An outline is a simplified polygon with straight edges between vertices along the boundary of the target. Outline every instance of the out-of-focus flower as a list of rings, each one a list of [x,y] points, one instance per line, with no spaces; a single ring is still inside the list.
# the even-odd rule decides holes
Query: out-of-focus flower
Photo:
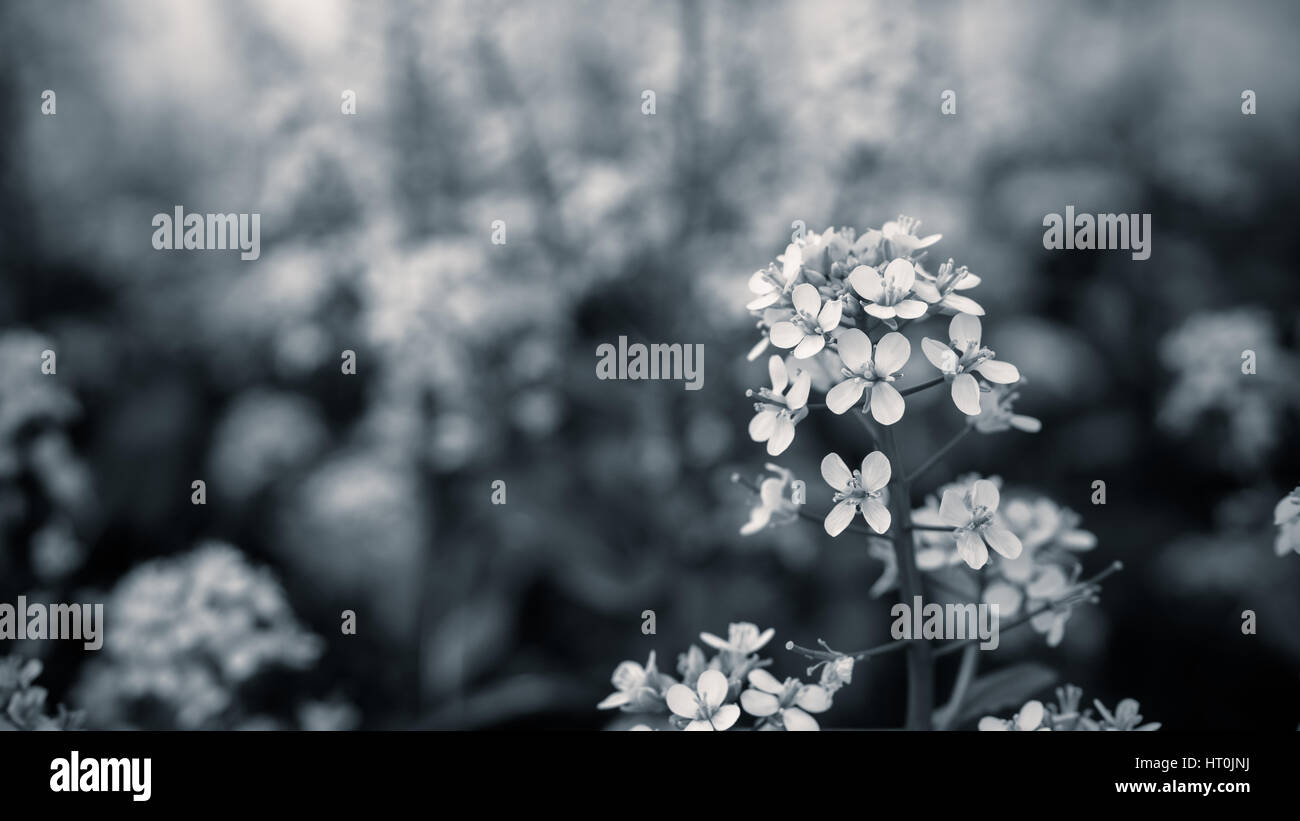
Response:
[[[911,348],[907,339],[900,333],[892,332],[883,336],[874,348],[867,335],[854,327],[843,332],[837,339],[837,352],[844,366],[842,372],[846,378],[830,389],[826,397],[826,407],[836,414],[842,414],[859,402],[867,391],[872,415],[881,425],[892,425],[903,416],[905,405],[904,399],[891,383],[910,356]]]
[[[769,374],[773,388],[761,388],[757,394],[758,400],[754,404],[755,414],[748,427],[749,435],[754,442],[766,442],[769,455],[778,455],[785,451],[793,441],[796,424],[808,415],[806,406],[811,380],[810,374],[797,369],[794,378],[790,379],[785,363],[781,356],[775,355],[769,359]],[[755,397],[754,391],[747,391],[746,396]]]
[[[1290,552],[1300,553],[1300,487],[1298,487],[1278,502],[1274,512],[1274,525],[1279,528],[1274,544],[1277,555],[1282,556]]]
[[[980,414],[980,385],[973,374],[977,373],[991,383],[1010,384],[1020,380],[1019,370],[1012,364],[996,360],[994,351],[981,345],[982,328],[979,318],[965,313],[955,315],[949,325],[950,343],[946,344],[928,337],[922,339],[922,350],[928,360],[940,371],[951,386],[951,394],[955,405],[965,414],[973,416]]]
[[[747,656],[757,652],[769,642],[775,633],[774,627],[761,632],[753,623],[742,622],[729,624],[729,634],[727,640],[708,632],[702,632],[699,637],[704,643],[718,650],[740,656]]]
[[[826,688],[818,684],[806,684],[795,678],[789,678],[783,683],[766,671],[762,669],[751,671],[748,676],[750,688],[740,694],[740,703],[746,712],[753,716],[765,719],[765,726],[770,725],[789,731],[816,731],[821,728],[811,714],[824,712],[831,707],[831,694]]]
[[[939,242],[942,238],[942,234],[933,234],[918,238],[916,232],[922,222],[904,215],[899,215],[897,219],[887,222],[882,226],[881,233],[888,244],[890,253],[896,257],[908,257],[918,251],[923,250]]]
[[[891,478],[891,466],[886,456],[881,451],[873,451],[863,459],[860,470],[851,472],[840,456],[833,453],[827,454],[821,464],[821,473],[824,479],[836,492],[833,498],[835,505],[825,518],[824,527],[829,536],[837,536],[846,529],[857,511],[861,510],[864,519],[877,534],[887,532],[891,522],[890,512],[882,501],[882,493]]]
[[[974,427],[977,432],[987,434],[1003,432],[1014,428],[1023,432],[1036,433],[1041,430],[1042,424],[1037,418],[1014,413],[1013,404],[1019,397],[1019,392],[1010,386],[993,384],[991,390],[979,392],[980,413],[967,417],[967,423]]]
[[[795,478],[792,472],[778,465],[767,463],[766,468],[778,476],[760,479],[757,502],[751,510],[750,518],[740,529],[741,535],[752,535],[764,529],[788,524],[798,519],[799,505],[794,502],[789,495]]]
[[[945,491],[940,504],[940,513],[945,523],[954,526],[957,552],[973,570],[981,568],[989,559],[985,544],[1005,557],[1013,559],[1020,555],[1022,548],[1019,538],[999,522],[995,516],[1000,500],[999,490],[993,482],[981,479],[974,482],[966,493],[954,488]]]
[[[1069,603],[1061,601],[1070,588],[1071,582],[1064,570],[1057,566],[1047,566],[1036,579],[1028,584],[1025,591],[1028,599],[1027,607],[1032,611],[1050,603],[1058,602],[1050,608],[1031,618],[1031,625],[1034,630],[1045,635],[1049,646],[1055,647],[1061,642],[1071,610]]]
[[[918,297],[942,310],[953,313],[965,313],[977,316],[985,315],[984,309],[973,299],[954,292],[976,287],[982,279],[967,270],[966,265],[955,269],[953,260],[949,259],[946,263],[942,264],[935,275],[929,275],[919,264],[915,266],[917,279],[913,287]]]
[[[656,666],[655,652],[651,651],[645,667],[633,661],[624,661],[617,666],[611,678],[615,691],[597,705],[598,709],[611,709],[618,708],[630,712],[662,712],[665,706],[665,693],[675,682],[672,678],[659,672]]]
[[[908,259],[896,258],[885,266],[883,273],[870,266],[860,265],[849,274],[848,281],[854,291],[865,300],[862,308],[867,314],[892,324],[895,319],[915,319],[925,315],[928,306],[925,301],[915,298],[913,287],[916,281],[915,267]]]
[[[42,661],[35,659],[24,660],[15,655],[0,658],[0,731],[13,730],[71,730],[79,728],[83,717],[82,712],[69,712],[60,704],[54,716],[46,715],[45,708],[47,693],[45,689],[34,684],[43,669]]]
[[[1005,720],[992,716],[985,716],[979,722],[978,727],[979,731],[1049,731],[1050,727],[1044,725],[1045,709],[1041,701],[1031,699],[1011,719]]]
[[[1157,722],[1142,724],[1142,716],[1139,712],[1140,707],[1139,702],[1133,699],[1123,699],[1117,706],[1113,714],[1098,700],[1094,700],[1094,705],[1102,717],[1099,728],[1103,731],[1154,731],[1160,729],[1161,723]]]
[[[802,283],[792,291],[793,315],[788,319],[777,322],[771,326],[770,337],[772,344],[780,348],[793,348],[794,358],[801,359],[813,356],[825,347],[824,333],[830,332],[839,325],[842,308],[840,301],[831,300],[823,304],[821,296],[814,285]]]
[[[790,244],[782,257],[782,267],[778,273],[775,264],[756,272],[749,281],[749,289],[758,296],[745,306],[750,311],[762,310],[779,302],[785,294],[790,292],[801,270],[803,257],[801,248],[795,244]]]
[[[688,731],[725,731],[735,724],[740,714],[740,708],[735,704],[724,704],[729,688],[726,676],[716,670],[707,670],[701,674],[694,690],[682,684],[673,684],[666,693],[666,703],[674,714],[690,722],[683,728]]]

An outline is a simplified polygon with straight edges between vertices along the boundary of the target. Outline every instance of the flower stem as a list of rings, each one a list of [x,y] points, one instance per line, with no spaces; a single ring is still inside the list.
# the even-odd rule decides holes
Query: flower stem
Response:
[[[967,424],[963,429],[908,475],[905,481],[909,484],[920,476],[959,443],[973,428]]]
[[[964,649],[957,677],[949,701],[941,711],[936,720],[937,729],[944,730],[950,729],[959,712],[969,686],[978,668],[979,656],[979,646],[973,643],[967,645]]]
[[[901,396],[907,396],[936,385],[943,383],[945,379],[942,375],[935,378],[911,387],[900,390],[899,392]]]
[[[896,472],[892,476],[889,487],[893,542],[899,573],[900,594],[904,602],[911,602],[923,593],[919,571],[916,564],[911,520],[909,479]],[[933,704],[933,667],[932,650],[928,642],[907,642],[908,697],[906,729],[927,730],[931,728]],[[897,447],[892,427],[882,425],[877,441],[880,448],[893,466],[899,464]]]

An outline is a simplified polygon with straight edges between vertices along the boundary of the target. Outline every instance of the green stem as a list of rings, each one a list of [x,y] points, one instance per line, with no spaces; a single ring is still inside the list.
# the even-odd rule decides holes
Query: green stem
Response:
[[[909,480],[895,471],[888,486],[889,490],[894,550],[899,570],[900,595],[904,602],[911,602],[923,594],[921,579],[915,560],[914,538],[912,534]],[[907,642],[908,697],[906,729],[927,730],[931,728],[933,705],[933,684],[934,672],[931,646],[926,641]],[[878,445],[892,466],[899,465],[898,450],[891,426],[881,426]]]

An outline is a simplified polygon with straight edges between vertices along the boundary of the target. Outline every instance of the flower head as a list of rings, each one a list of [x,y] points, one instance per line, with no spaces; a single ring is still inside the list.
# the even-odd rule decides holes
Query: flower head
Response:
[[[843,365],[842,374],[845,378],[828,391],[825,404],[833,413],[842,414],[862,400],[865,392],[868,398],[872,415],[881,425],[892,425],[902,417],[905,405],[903,397],[892,385],[898,371],[908,360],[911,350],[909,341],[901,333],[893,332],[884,335],[874,348],[866,334],[854,327],[843,332],[837,339],[837,350]]]
[[[812,377],[807,372],[797,371],[793,380],[789,378],[788,370],[781,356],[775,355],[769,359],[769,374],[773,388],[762,388],[756,393],[747,390],[747,396],[757,397],[754,407],[756,413],[749,425],[748,431],[753,442],[767,442],[767,450],[770,455],[779,455],[789,447],[795,435],[795,425],[807,416],[806,405]]]
[[[789,497],[795,477],[792,472],[775,464],[767,463],[766,468],[778,476],[762,478],[759,483],[758,499],[751,511],[750,518],[740,529],[740,535],[752,535],[764,529],[789,524],[797,519],[799,506]]]
[[[967,418],[967,423],[974,427],[977,432],[987,434],[1003,432],[1014,428],[1023,432],[1033,433],[1040,432],[1042,425],[1041,421],[1033,417],[1014,413],[1013,404],[1019,397],[1019,393],[1010,386],[994,384],[989,391],[981,391],[978,395],[980,410],[978,414]]]
[[[964,313],[980,316],[984,315],[984,309],[972,299],[954,292],[972,288],[980,284],[981,278],[969,272],[965,265],[954,269],[954,261],[950,259],[940,267],[935,275],[927,274],[920,265],[916,266],[917,280],[913,287],[918,297],[941,310],[957,313]]]
[[[1030,700],[1011,719],[1005,720],[992,716],[986,716],[980,720],[977,728],[981,731],[1046,731],[1052,729],[1044,724],[1045,712],[1044,705],[1039,700]]]
[[[882,273],[871,266],[860,265],[849,274],[848,283],[864,301],[863,310],[869,315],[885,321],[893,327],[895,319],[915,319],[925,315],[928,306],[924,301],[915,297],[914,289],[916,273],[913,263],[906,259],[895,258],[885,266]]]
[[[1099,728],[1103,731],[1156,731],[1162,725],[1158,722],[1154,722],[1143,725],[1139,702],[1133,699],[1125,699],[1120,702],[1112,714],[1100,701],[1094,699],[1094,705],[1102,716]]]
[[[997,486],[989,480],[981,479],[974,482],[966,492],[953,488],[945,490],[940,505],[940,514],[945,523],[953,526],[958,554],[973,569],[980,569],[988,560],[986,544],[1005,557],[1014,559],[1020,555],[1022,548],[1019,538],[1002,524],[996,517],[1000,496]]]
[[[842,308],[841,303],[833,299],[823,304],[821,295],[813,284],[802,283],[794,287],[792,294],[793,310],[789,318],[771,324],[770,337],[771,343],[780,348],[793,348],[794,358],[801,359],[813,356],[823,349],[825,342],[824,334],[839,326]]]
[[[783,684],[765,670],[758,669],[750,672],[748,676],[750,688],[740,694],[740,704],[748,714],[765,719],[765,725],[790,731],[819,731],[818,722],[809,714],[823,712],[830,708],[832,700],[830,692],[820,684],[805,684],[794,678],[787,678]]]
[[[884,533],[890,526],[892,516],[882,500],[882,493],[891,478],[891,466],[886,456],[881,451],[873,451],[864,458],[859,471],[850,471],[842,459],[835,453],[826,454],[821,464],[821,472],[824,479],[836,492],[834,498],[835,505],[824,520],[824,528],[829,535],[836,536],[845,530],[859,509],[871,528],[877,533]]]
[[[761,310],[777,303],[790,292],[801,271],[803,256],[800,247],[795,244],[790,244],[781,259],[782,267],[778,270],[774,263],[752,275],[749,282],[750,291],[758,295],[745,307],[752,311]]]
[[[973,374],[977,373],[990,383],[1011,384],[1020,380],[1019,370],[1013,365],[996,359],[993,351],[981,345],[982,330],[980,320],[975,316],[963,313],[953,317],[949,327],[950,343],[946,344],[927,337],[922,340],[922,350],[928,360],[940,370],[951,386],[951,394],[955,405],[965,414],[975,416],[981,413],[979,383]]]
[[[688,731],[725,731],[735,724],[740,714],[740,709],[736,704],[723,704],[728,692],[729,686],[726,676],[715,670],[707,670],[700,674],[695,690],[682,684],[674,684],[666,693],[666,703],[674,714],[689,721],[684,729]]]
[[[767,644],[773,636],[775,631],[771,628],[761,632],[757,626],[751,623],[743,622],[729,624],[729,634],[727,640],[708,632],[702,632],[699,637],[704,643],[716,649],[743,657],[755,653]]]
[[[881,231],[883,238],[888,244],[890,252],[896,257],[909,257],[917,251],[930,247],[936,243],[942,238],[942,234],[933,234],[923,237],[918,237],[916,232],[922,222],[904,215],[899,215],[897,219],[885,223],[882,227]]]
[[[611,678],[615,691],[597,705],[598,709],[609,709],[620,708],[625,711],[646,712],[663,711],[666,689],[674,683],[672,678],[657,671],[655,654],[652,650],[644,667],[634,661],[624,661],[617,666]]]

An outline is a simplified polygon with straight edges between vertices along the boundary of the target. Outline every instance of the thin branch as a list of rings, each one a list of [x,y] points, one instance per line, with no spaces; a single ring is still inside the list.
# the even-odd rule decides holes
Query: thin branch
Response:
[[[899,391],[900,395],[904,397],[943,383],[946,377],[940,376],[908,388]]]
[[[909,474],[906,481],[910,484],[936,463],[973,430],[973,426],[967,425],[956,435],[940,448],[928,459]]]

